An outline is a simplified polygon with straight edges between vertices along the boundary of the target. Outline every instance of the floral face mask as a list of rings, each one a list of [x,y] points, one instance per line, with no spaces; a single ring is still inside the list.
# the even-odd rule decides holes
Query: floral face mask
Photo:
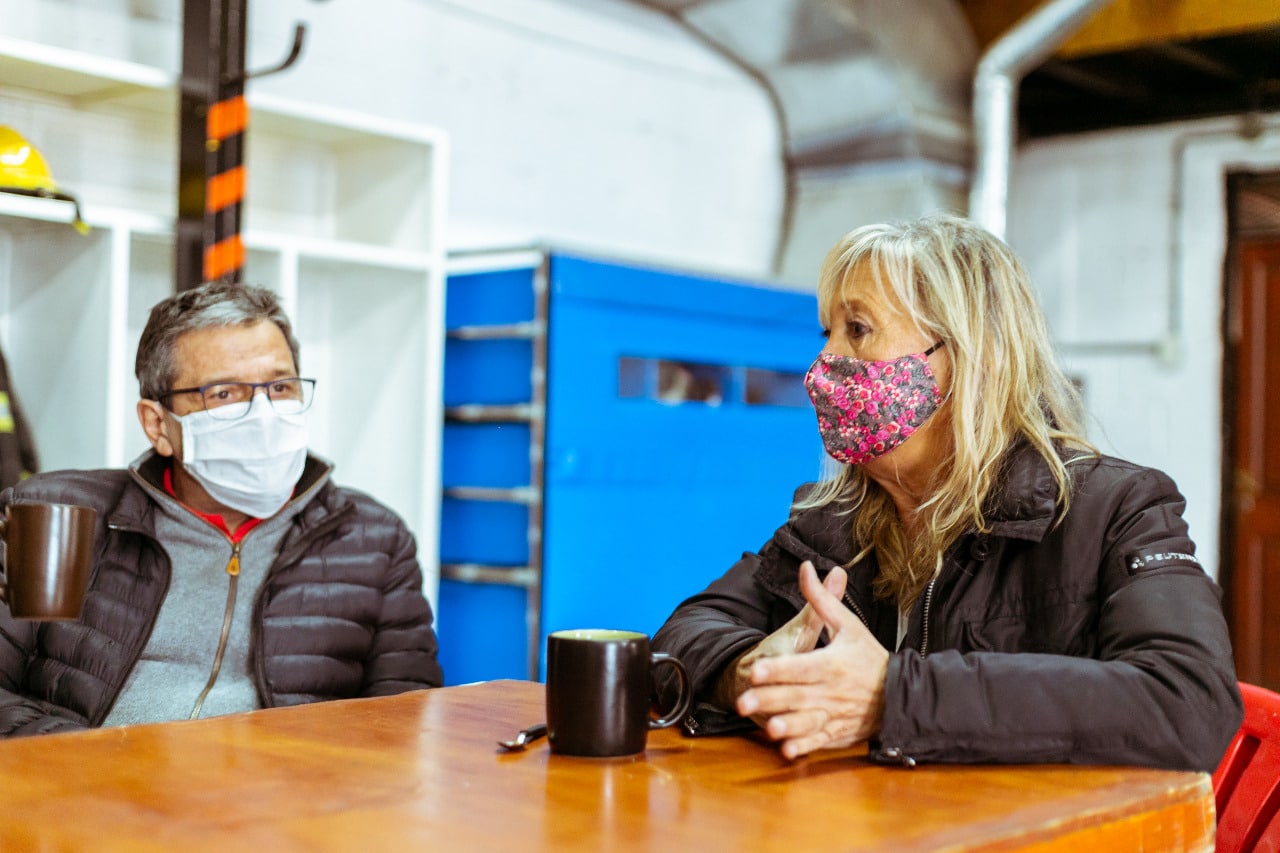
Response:
[[[817,414],[819,428],[827,453],[839,462],[856,465],[863,464],[892,450],[916,432],[944,400],[927,357],[945,344],[940,341],[925,351],[886,361],[870,361],[834,354],[820,354],[806,374],[805,385]]]

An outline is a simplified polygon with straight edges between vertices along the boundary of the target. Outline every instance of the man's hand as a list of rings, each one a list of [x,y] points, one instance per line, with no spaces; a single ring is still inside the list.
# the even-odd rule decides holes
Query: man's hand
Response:
[[[846,580],[845,572],[837,567],[821,584],[811,563],[807,561],[800,566],[800,588],[807,602],[800,614],[742,658],[734,668],[736,681],[743,678],[749,687],[737,696],[737,712],[758,722],[771,738],[781,742],[783,756],[794,758],[822,748],[842,748],[867,739],[879,731],[883,714],[883,695],[889,655],[856,615],[846,608],[840,600]],[[831,640],[823,649],[813,650],[823,627]],[[781,635],[795,637],[789,649]],[[776,639],[764,654],[753,654]]]

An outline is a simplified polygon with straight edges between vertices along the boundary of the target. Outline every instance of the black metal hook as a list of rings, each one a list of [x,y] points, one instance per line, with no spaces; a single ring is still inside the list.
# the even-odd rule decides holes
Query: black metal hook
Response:
[[[301,55],[307,26],[303,23],[296,23],[292,46],[287,56],[281,63],[267,68],[235,75],[229,75],[223,80],[227,85],[245,82],[249,79],[266,76],[286,70],[296,62]]]

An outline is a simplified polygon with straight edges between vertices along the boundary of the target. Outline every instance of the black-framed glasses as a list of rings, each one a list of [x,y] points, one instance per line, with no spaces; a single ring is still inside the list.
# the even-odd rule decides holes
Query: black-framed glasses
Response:
[[[279,414],[295,414],[308,410],[313,400],[316,380],[307,378],[288,377],[262,382],[218,382],[190,388],[174,389],[159,395],[157,399],[162,402],[167,398],[182,394],[199,395],[204,409],[213,419],[234,420],[244,417],[250,409],[255,395],[260,390],[264,393],[273,409]]]

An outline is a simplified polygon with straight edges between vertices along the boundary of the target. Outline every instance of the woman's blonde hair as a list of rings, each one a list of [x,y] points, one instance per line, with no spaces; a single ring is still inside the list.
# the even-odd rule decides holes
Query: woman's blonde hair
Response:
[[[1077,390],[1057,365],[1044,317],[1022,264],[1006,244],[976,224],[954,215],[934,214],[915,221],[864,226],[845,235],[828,253],[821,271],[818,290],[820,321],[829,329],[834,306],[845,300],[846,286],[855,268],[867,268],[880,288],[893,295],[917,326],[933,340],[943,340],[952,363],[949,399],[952,453],[933,472],[931,495],[919,509],[920,532],[908,537],[889,496],[857,465],[841,465],[808,496],[801,508],[837,504],[842,513],[853,513],[854,564],[875,551],[880,568],[875,593],[905,606],[914,600],[940,568],[944,552],[967,530],[989,530],[984,510],[1000,486],[1001,467],[1009,448],[1022,440],[1045,460],[1057,486],[1059,510],[1064,514],[1071,500],[1070,478],[1057,449],[1067,445],[1094,452],[1085,438],[1083,406]]]

